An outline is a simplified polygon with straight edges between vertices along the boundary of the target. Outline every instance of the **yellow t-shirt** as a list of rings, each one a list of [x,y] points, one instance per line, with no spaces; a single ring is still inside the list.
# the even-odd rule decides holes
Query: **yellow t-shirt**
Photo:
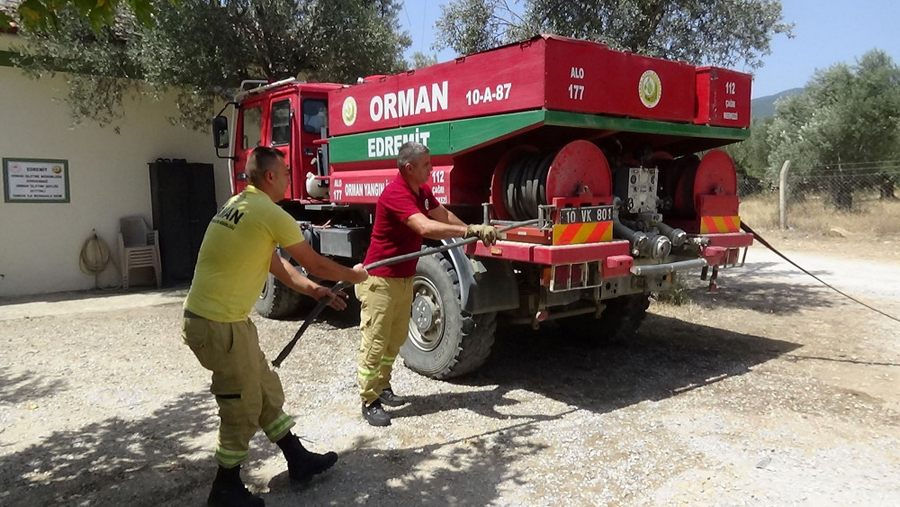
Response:
[[[264,193],[252,186],[247,186],[244,191],[230,199],[210,222],[203,239],[199,253],[192,284],[184,305],[186,309],[202,317],[219,322],[235,322],[245,320],[249,314],[263,287],[269,270],[271,256],[276,246],[289,247],[304,241],[296,221]]]

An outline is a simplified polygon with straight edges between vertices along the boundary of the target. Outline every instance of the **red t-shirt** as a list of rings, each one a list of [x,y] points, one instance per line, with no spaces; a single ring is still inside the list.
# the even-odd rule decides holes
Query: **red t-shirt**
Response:
[[[364,263],[368,264],[391,257],[419,251],[424,240],[405,223],[408,218],[418,212],[428,216],[428,211],[437,208],[439,204],[433,194],[429,185],[423,183],[417,196],[398,172],[397,177],[387,185],[378,200],[370,243]],[[375,276],[390,278],[404,278],[414,276],[416,271],[417,258],[409,261],[373,269],[368,273]]]

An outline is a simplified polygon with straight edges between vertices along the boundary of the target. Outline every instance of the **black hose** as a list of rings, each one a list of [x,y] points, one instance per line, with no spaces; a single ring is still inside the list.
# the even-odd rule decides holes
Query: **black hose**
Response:
[[[547,204],[546,181],[550,165],[556,153],[552,152],[542,156],[538,153],[527,154],[515,159],[509,163],[503,177],[504,198],[504,206],[510,217],[514,220],[524,220],[536,218],[539,214],[539,206]]]
[[[815,279],[823,285],[829,288],[848,299],[857,303],[881,315],[897,322],[900,322],[900,318],[891,315],[870,305],[865,303],[854,297],[836,288],[802,267],[781,253],[745,223],[741,223],[741,229],[753,235],[754,238],[774,253],[804,273]]]
[[[347,282],[339,281],[331,289],[331,295],[321,298],[316,305],[310,312],[292,339],[271,363],[277,369],[289,354],[297,342],[311,324],[331,301],[338,292],[351,284]],[[381,260],[364,266],[367,271],[373,269],[442,252],[479,241],[478,237],[472,237],[445,245],[430,248]],[[533,219],[499,227],[498,232],[504,232],[516,228],[535,224],[541,220]]]

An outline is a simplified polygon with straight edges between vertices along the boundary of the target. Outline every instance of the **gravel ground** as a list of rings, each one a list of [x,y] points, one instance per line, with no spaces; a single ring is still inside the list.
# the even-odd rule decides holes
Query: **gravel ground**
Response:
[[[844,300],[791,272],[789,266],[755,248],[745,269],[724,272],[718,296],[693,287],[691,303],[680,307],[655,303],[636,338],[623,344],[598,347],[587,337],[566,337],[552,324],[537,332],[516,328],[504,328],[489,362],[474,375],[448,383],[423,378],[398,365],[393,387],[414,402],[394,412],[394,425],[381,429],[371,428],[360,418],[353,374],[357,333],[353,316],[333,316],[309,330],[280,371],[297,429],[312,450],[338,450],[341,459],[333,470],[300,488],[289,484],[278,449],[258,434],[245,470],[246,482],[272,505],[648,505],[900,505],[900,353],[898,324]],[[215,467],[210,452],[215,443],[215,403],[206,391],[210,379],[180,340],[180,305],[184,290],[129,294],[110,292],[55,296],[42,300],[4,302],[0,314],[0,505],[203,505]],[[900,314],[900,262],[879,264],[820,256],[800,257],[819,275],[895,315]],[[272,358],[300,324],[256,319],[264,349]]]

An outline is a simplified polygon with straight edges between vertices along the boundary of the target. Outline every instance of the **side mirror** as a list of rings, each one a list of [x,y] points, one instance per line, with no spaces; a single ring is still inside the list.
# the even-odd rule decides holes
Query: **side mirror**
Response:
[[[220,149],[229,148],[228,118],[224,116],[220,115],[213,118],[212,123],[212,127],[215,149]]]

